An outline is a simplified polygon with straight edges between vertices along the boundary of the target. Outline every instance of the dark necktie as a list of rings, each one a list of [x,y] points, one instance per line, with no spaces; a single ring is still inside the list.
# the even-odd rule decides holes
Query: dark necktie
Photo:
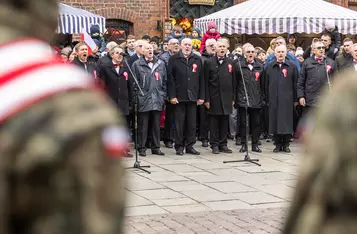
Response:
[[[224,57],[219,57],[218,60],[220,61],[224,61]]]
[[[114,68],[118,68],[120,66],[117,64],[113,64]]]

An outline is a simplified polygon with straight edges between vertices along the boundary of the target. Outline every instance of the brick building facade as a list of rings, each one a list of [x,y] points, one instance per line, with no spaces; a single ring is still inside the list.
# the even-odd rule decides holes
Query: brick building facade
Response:
[[[181,7],[183,4],[187,5],[188,0],[60,0],[60,2],[98,14],[104,16],[107,20],[107,25],[118,25],[127,29],[127,33],[140,37],[146,34],[161,36],[165,33],[167,34],[170,30],[171,23],[168,21],[172,12],[171,8],[179,2],[182,2]],[[330,0],[328,1],[342,6],[357,10],[357,0]],[[175,10],[180,14],[189,14],[190,9],[182,9],[179,7]],[[247,0],[230,0],[231,4],[238,4]],[[199,9],[201,11],[200,16],[206,12]],[[224,5],[219,6],[224,8]],[[220,10],[218,8],[213,10]],[[211,12],[207,12],[205,13],[213,13]]]

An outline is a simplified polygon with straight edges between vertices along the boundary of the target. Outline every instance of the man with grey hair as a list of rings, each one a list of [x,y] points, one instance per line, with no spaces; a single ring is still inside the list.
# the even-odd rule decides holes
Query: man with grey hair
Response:
[[[301,70],[297,85],[297,93],[299,100],[301,106],[305,107],[305,113],[310,109],[314,109],[318,104],[318,100],[321,94],[323,87],[327,84],[335,69],[335,65],[334,61],[330,58],[325,56],[325,51],[326,47],[322,41],[315,41],[312,45],[313,56],[306,59],[301,69]]]
[[[111,65],[112,58],[111,57],[109,53],[109,51],[119,45],[116,42],[112,41],[108,43],[107,43],[105,51],[102,57],[98,59],[97,63],[97,67],[98,73],[99,74],[101,73],[101,69],[104,67],[102,66]]]
[[[200,105],[199,107],[198,105],[199,123],[199,134],[198,139],[202,142],[202,146],[204,147],[208,147],[209,145],[209,137],[210,123],[209,116],[207,113],[207,109],[204,105]],[[202,53],[201,58],[203,62],[204,67],[205,65],[205,61],[208,61],[207,60],[215,55],[215,45],[217,41],[214,39],[210,39],[206,40],[206,45],[205,49]]]
[[[171,101],[167,100],[166,99],[165,120],[164,129],[163,140],[166,148],[173,148],[174,138],[174,105],[169,102]],[[170,57],[178,53],[180,49],[180,45],[178,39],[174,38],[173,38],[168,41],[168,51],[164,52],[159,58],[165,62],[166,68],[168,72],[168,65]]]
[[[351,48],[351,54],[353,58],[353,65],[356,72],[357,70],[357,43],[356,43],[352,45]]]
[[[227,153],[232,153],[232,150],[227,147],[227,142],[229,119],[229,114],[231,114],[235,100],[236,72],[234,65],[234,61],[226,56],[227,50],[227,44],[222,40],[218,40],[215,46],[216,55],[207,60],[204,66],[204,73],[206,89],[205,92],[205,106],[210,117],[210,144],[213,154],[219,154],[220,152]]]
[[[300,70],[300,65],[299,61],[296,57],[295,55],[288,51],[285,59],[293,63],[294,63],[298,70],[299,72]],[[276,61],[276,57],[274,53],[272,53],[267,57],[266,62],[264,68],[265,68],[271,63],[277,62]],[[286,47],[286,42],[284,38],[280,36],[276,38],[276,47],[280,46],[281,45],[285,45]]]
[[[132,67],[133,63],[139,59],[139,58],[143,56],[143,52],[142,49],[144,42],[144,40],[137,40],[135,43],[135,49],[136,53],[133,55],[129,57],[127,61],[130,67]]]
[[[181,51],[177,54],[172,56],[169,61],[168,92],[170,102],[175,105],[175,129],[176,133],[175,140],[175,144],[176,154],[181,156],[185,147],[186,149],[186,153],[195,155],[199,155],[200,153],[196,151],[193,147],[196,141],[196,125],[197,105],[202,105],[205,98],[205,87],[202,61],[200,57],[192,53],[192,39],[184,38],[181,43]]]
[[[294,104],[297,104],[297,98],[296,87],[298,76],[298,72],[296,66],[286,59],[287,49],[285,45],[280,45],[275,48],[274,54],[276,57],[275,62],[270,63],[265,70],[263,96],[265,101],[269,107],[269,133],[274,135],[275,148],[274,151],[276,153],[282,151],[289,153],[290,151],[289,147],[290,141],[293,131],[293,120]]]
[[[143,95],[138,92],[134,92],[135,99],[138,100],[138,146],[137,144],[138,150],[140,156],[145,157],[147,148],[146,144],[147,142],[148,133],[151,132],[152,140],[151,149],[151,153],[155,155],[165,155],[160,149],[160,118],[167,96],[167,74],[165,64],[162,60],[158,59],[154,54],[153,46],[149,42],[144,42],[142,49],[143,55],[132,65],[132,70],[137,79],[138,83],[143,91]]]

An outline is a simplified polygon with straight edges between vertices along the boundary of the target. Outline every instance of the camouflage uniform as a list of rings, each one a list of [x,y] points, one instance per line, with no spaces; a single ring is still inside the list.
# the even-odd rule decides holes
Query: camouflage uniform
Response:
[[[37,234],[122,234],[124,211],[124,171],[121,164],[120,152],[111,150],[104,140],[104,133],[109,129],[117,129],[125,125],[115,107],[110,104],[105,95],[92,89],[70,89],[65,92],[58,91],[41,99],[0,120],[0,234],[22,233]],[[50,36],[41,33],[49,32],[49,25],[56,20],[51,17],[57,17],[57,13],[53,14],[55,1],[51,0],[22,1],[18,0],[0,0],[0,26],[4,26],[0,40],[0,44],[5,41],[12,41],[11,37],[19,39],[29,36],[44,39]],[[21,19],[32,19],[30,22],[11,19],[16,27],[11,27],[11,20],[4,20],[10,14],[19,13]],[[30,33],[25,26],[20,27],[19,21],[24,25],[36,22],[38,30]],[[4,63],[9,58],[1,56],[3,47],[0,47],[0,63]],[[34,82],[32,88],[40,90],[43,84]],[[3,93],[0,79],[0,98]],[[2,69],[0,73],[0,78],[7,69]],[[12,96],[7,96],[8,100],[12,100]],[[30,13],[26,15],[27,6]],[[28,51],[12,51],[16,53]],[[50,81],[54,77],[48,76]],[[68,66],[68,69],[77,70]],[[45,21],[47,13],[49,18]]]
[[[283,232],[285,234],[352,234],[357,233],[357,205],[357,157],[356,153],[357,139],[357,110],[356,106],[357,94],[357,74],[354,70],[347,73],[340,74],[333,79],[338,82],[332,84],[332,92],[326,92],[319,107],[314,118],[314,126],[312,130],[306,137],[307,148],[308,156],[304,157],[298,182],[295,192],[292,205]]]

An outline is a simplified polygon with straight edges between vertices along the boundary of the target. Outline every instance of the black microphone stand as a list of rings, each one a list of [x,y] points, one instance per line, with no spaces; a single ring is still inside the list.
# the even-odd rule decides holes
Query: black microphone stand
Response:
[[[151,172],[143,168],[150,168],[150,166],[141,166],[141,161],[139,161],[138,150],[138,99],[139,91],[141,95],[144,96],[144,94],[140,86],[136,77],[133,73],[126,59],[123,56],[123,59],[131,74],[135,82],[134,89],[133,88],[134,93],[134,97],[135,97],[133,101],[134,101],[134,114],[135,134],[135,162],[133,168],[141,170],[149,174],[151,174]],[[128,168],[125,169],[132,169],[132,167]]]
[[[325,56],[323,57],[324,61],[324,64],[326,72],[327,81],[329,89],[330,92],[331,90],[331,85],[329,73],[327,69],[327,62],[326,64],[327,57]]]
[[[249,155],[248,145],[249,133],[249,127],[248,112],[248,108],[250,105],[248,97],[248,95],[245,82],[243,75],[240,59],[238,57],[238,61],[241,75],[243,83],[244,90],[245,94],[246,103],[245,107],[246,125],[246,142],[245,140],[246,148],[246,154],[244,158],[244,160],[225,161],[222,162],[224,163],[228,163],[243,162],[247,162],[255,164],[259,166],[261,166],[261,164],[257,163],[259,160],[260,159],[251,159]]]

